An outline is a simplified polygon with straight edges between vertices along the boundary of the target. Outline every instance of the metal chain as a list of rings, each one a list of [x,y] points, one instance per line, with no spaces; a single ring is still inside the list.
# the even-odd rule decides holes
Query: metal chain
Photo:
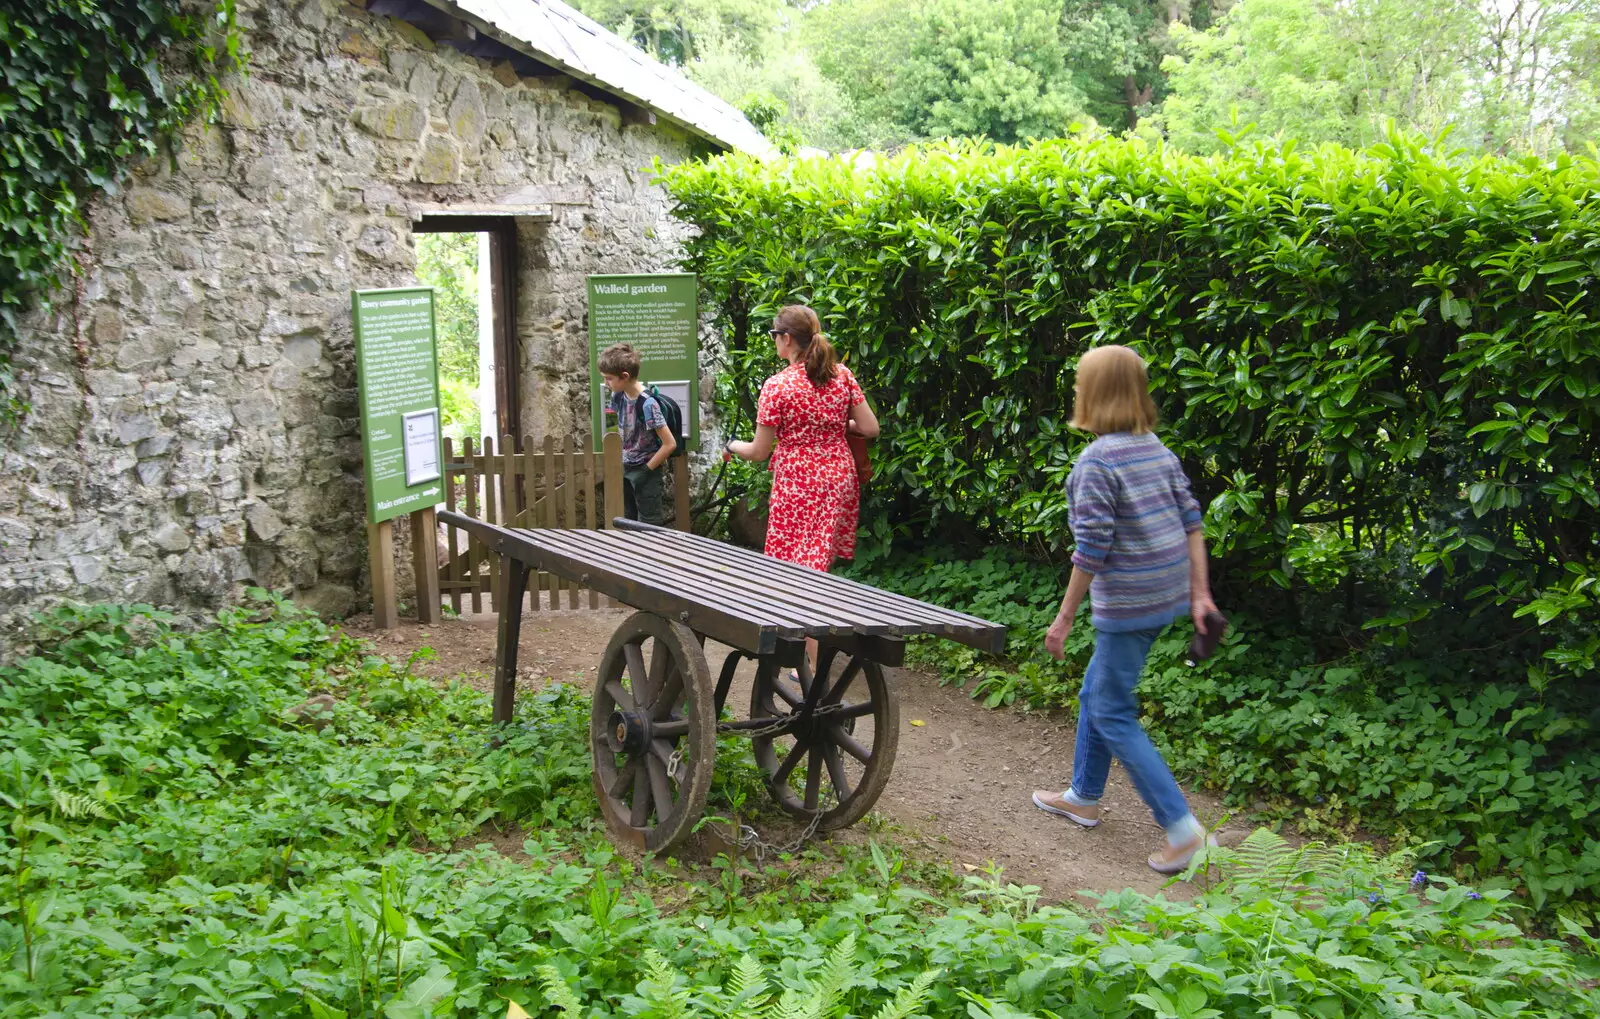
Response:
[[[815,835],[827,808],[819,808],[812,815],[809,821],[796,838],[787,844],[779,845],[767,842],[754,827],[748,824],[742,824],[736,842],[739,849],[753,856],[758,867],[764,865],[768,854],[779,857],[799,852]],[[794,722],[798,709],[792,709],[788,713],[776,717],[774,723],[761,729],[750,730],[742,734],[753,740],[767,736],[781,734]],[[830,786],[831,798],[837,803],[838,791]],[[775,687],[778,677],[774,676],[768,684]],[[819,682],[818,677],[813,677],[813,682]]]
[[[750,730],[728,730],[753,740],[771,735],[780,735],[785,734],[785,729],[794,722],[799,715],[799,708],[791,708],[790,712],[780,715],[774,715],[774,722],[770,725],[762,728]],[[817,711],[847,707],[848,705],[842,702],[836,702],[832,704],[817,704],[813,710]],[[818,677],[813,677],[814,683]]]
[[[827,808],[822,808],[815,811],[807,824],[795,839],[785,844],[774,844],[763,839],[757,829],[748,824],[741,824],[735,844],[738,849],[753,856],[758,866],[763,865],[768,855],[781,856],[796,853],[815,837]],[[761,728],[749,730],[731,730],[751,740],[786,734],[794,722],[797,712],[792,710],[784,715],[775,715],[772,724]],[[670,756],[667,762],[668,776],[681,784],[683,780],[678,773],[683,761],[684,749],[681,745]],[[830,789],[831,799],[837,804],[837,790]]]
[[[792,712],[787,714],[774,716],[773,722],[765,727],[749,730],[726,730],[747,738],[753,739],[786,734],[796,718]],[[684,747],[680,745],[675,749],[666,762],[668,776],[681,784],[683,780],[678,773],[684,759]]]
[[[784,715],[774,716],[774,721],[767,726],[758,729],[742,730],[725,730],[753,740],[772,735],[783,735],[795,721],[796,714],[792,712]]]
[[[818,809],[796,839],[785,845],[777,845],[763,840],[760,834],[753,826],[746,824],[740,825],[740,832],[735,844],[740,850],[752,854],[758,867],[764,865],[768,853],[778,856],[789,855],[797,852],[815,836],[825,811],[824,809]]]

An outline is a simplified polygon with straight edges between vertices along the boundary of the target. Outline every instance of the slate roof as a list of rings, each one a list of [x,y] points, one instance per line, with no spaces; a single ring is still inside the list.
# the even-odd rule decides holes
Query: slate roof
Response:
[[[529,54],[540,61],[675,122],[724,147],[763,156],[774,151],[769,141],[732,105],[690,81],[682,73],[663,64],[593,20],[556,0],[428,0],[431,6],[465,15],[506,45]]]

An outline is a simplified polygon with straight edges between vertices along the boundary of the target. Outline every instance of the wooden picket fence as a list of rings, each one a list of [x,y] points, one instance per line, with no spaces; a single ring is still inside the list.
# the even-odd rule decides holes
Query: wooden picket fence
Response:
[[[624,512],[621,436],[614,431],[604,437],[601,453],[580,439],[546,437],[540,445],[524,442],[521,437],[465,439],[459,450],[448,436],[444,441],[446,508],[489,522],[515,528],[605,529]],[[445,549],[438,568],[440,593],[458,614],[469,605],[472,612],[499,611],[501,584],[499,557],[460,528],[445,526]],[[600,607],[601,597],[553,574],[535,573],[528,577],[531,608],[537,612],[547,592],[549,609],[560,609],[565,594],[566,608]],[[687,484],[676,484],[687,465],[682,458],[672,460],[677,528],[689,529]]]

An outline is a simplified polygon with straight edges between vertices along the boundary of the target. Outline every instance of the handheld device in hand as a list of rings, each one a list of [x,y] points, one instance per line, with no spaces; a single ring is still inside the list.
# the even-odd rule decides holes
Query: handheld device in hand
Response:
[[[1224,635],[1228,625],[1228,619],[1216,610],[1206,616],[1206,632],[1202,633],[1197,629],[1189,647],[1186,664],[1191,666],[1212,656]]]

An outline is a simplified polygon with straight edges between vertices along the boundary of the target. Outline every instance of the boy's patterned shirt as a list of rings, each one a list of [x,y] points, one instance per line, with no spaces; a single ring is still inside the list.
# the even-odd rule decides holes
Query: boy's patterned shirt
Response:
[[[618,427],[623,437],[623,463],[628,466],[646,465],[663,444],[655,430],[666,425],[666,420],[656,400],[644,391],[637,399],[629,398],[625,393],[619,391],[611,394],[610,409],[616,414]]]

